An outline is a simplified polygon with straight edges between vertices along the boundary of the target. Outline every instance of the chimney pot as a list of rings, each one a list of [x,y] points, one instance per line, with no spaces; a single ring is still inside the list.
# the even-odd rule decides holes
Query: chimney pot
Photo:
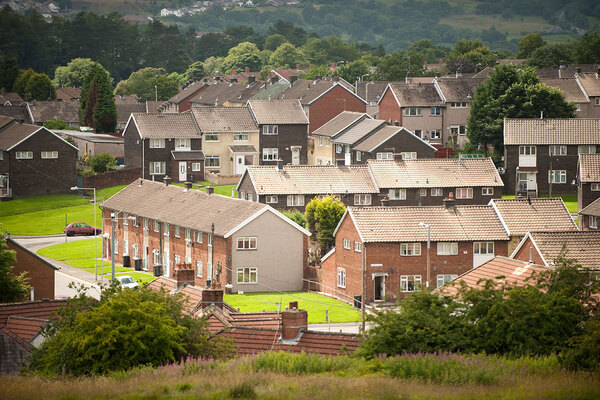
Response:
[[[166,174],[164,178],[163,179],[163,181],[165,186],[169,186],[171,182],[171,178],[167,175]]]
[[[208,306],[212,304],[222,307],[223,301],[223,289],[203,289],[202,292],[202,297],[201,304],[202,308],[206,308]]]
[[[290,310],[297,309],[298,309],[298,301],[292,301],[290,302],[289,303],[289,308]]]

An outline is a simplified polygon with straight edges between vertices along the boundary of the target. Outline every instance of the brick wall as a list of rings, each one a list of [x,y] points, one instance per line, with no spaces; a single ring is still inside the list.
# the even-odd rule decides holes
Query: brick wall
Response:
[[[456,188],[442,188],[443,196],[431,196],[431,188],[426,189],[426,196],[421,196],[420,188],[412,189],[410,188],[406,189],[406,200],[389,200],[389,206],[439,206],[444,204],[442,199],[449,197],[449,193],[453,193],[456,205],[487,205],[491,199],[500,199],[502,196],[502,187],[493,187],[493,195],[483,195],[482,187],[473,187],[473,198],[469,199],[456,199]],[[381,188],[379,196],[389,196],[389,189],[385,189]]]
[[[397,121],[401,127],[402,125],[402,112],[395,99],[392,93],[391,89],[387,89],[379,104],[379,114],[378,118],[385,120],[393,124]]]
[[[352,111],[366,113],[366,105],[362,100],[339,85],[336,85],[319,99],[310,105],[309,116],[310,123],[309,126],[309,133],[313,132],[343,111]]]
[[[83,187],[100,189],[120,185],[128,185],[141,176],[141,168],[123,168],[125,169],[120,169],[90,176],[83,177]]]
[[[262,134],[263,125],[259,125],[260,137],[259,165],[276,165],[277,161],[263,161],[263,149],[268,148],[278,148],[278,158],[282,159],[284,165],[292,163],[292,151],[291,146],[300,146],[300,164],[304,165],[308,163],[308,127],[304,124],[298,124],[294,125],[278,125],[278,135],[266,135]]]
[[[26,272],[29,279],[29,283],[34,289],[34,300],[49,299],[54,299],[55,295],[55,269],[29,252],[24,249],[11,240],[7,240],[7,245],[10,250],[16,251],[17,262],[13,267],[13,274],[18,275],[23,272]]]
[[[532,249],[532,255],[531,260],[532,258],[533,263],[540,265],[544,265],[541,255],[537,251],[535,247],[532,243],[530,238],[528,238],[518,251],[513,258],[517,260],[528,262],[530,259],[530,249]]]

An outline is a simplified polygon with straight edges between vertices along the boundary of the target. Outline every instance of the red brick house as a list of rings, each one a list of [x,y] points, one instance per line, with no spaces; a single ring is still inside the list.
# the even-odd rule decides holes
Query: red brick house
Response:
[[[578,209],[580,210],[586,207],[600,197],[600,154],[579,154],[577,178],[578,184],[577,190],[578,204]]]
[[[55,271],[59,269],[51,264],[35,253],[27,249],[8,237],[6,240],[8,248],[16,252],[16,263],[13,267],[13,274],[18,275],[25,271],[29,280],[29,284],[31,287],[32,300],[51,299],[55,299]]]
[[[160,108],[160,112],[182,112],[189,111],[192,107],[191,101],[209,86],[208,79],[205,79],[201,81],[195,81],[184,87],[174,96],[167,101],[161,104]]]
[[[440,286],[492,258],[496,255],[506,255],[509,238],[492,206],[454,206],[452,200],[447,200],[444,207],[348,207],[334,232],[335,248],[322,259],[322,283],[325,289],[334,291],[335,296],[345,300],[365,296],[366,303],[390,301],[403,297],[424,286]],[[428,226],[430,234],[430,263],[428,284],[427,242]]]
[[[600,219],[600,197],[593,202],[584,208],[579,210],[578,214],[579,216],[578,220],[581,230],[598,230],[599,226],[598,222]]]

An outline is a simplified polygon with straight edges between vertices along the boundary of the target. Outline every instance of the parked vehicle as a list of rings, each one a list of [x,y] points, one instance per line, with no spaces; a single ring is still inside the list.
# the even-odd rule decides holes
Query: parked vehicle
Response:
[[[83,235],[92,235],[101,233],[101,229],[92,226],[86,223],[79,222],[77,223],[71,223],[67,225],[64,229],[64,233],[68,236]]]
[[[119,285],[125,288],[131,288],[131,289],[139,287],[139,285],[137,281],[132,277],[128,275],[120,275],[122,276],[117,276],[114,278],[118,281]]]

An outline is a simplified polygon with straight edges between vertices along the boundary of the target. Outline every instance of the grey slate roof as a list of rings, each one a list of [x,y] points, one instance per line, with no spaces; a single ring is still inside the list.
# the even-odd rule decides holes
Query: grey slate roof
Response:
[[[551,264],[555,262],[563,253],[563,248],[567,250],[566,257],[570,259],[576,259],[583,269],[596,270],[600,270],[600,231],[579,231],[575,232],[531,232],[530,235],[546,263]]]
[[[272,124],[282,125],[287,124],[304,124],[308,125],[309,121],[299,100],[250,100],[248,103],[253,116],[256,121],[259,125]]]
[[[370,118],[368,114],[364,113],[348,111],[344,111],[339,114],[323,125],[313,132],[313,135],[325,136],[330,137],[334,137],[345,130],[349,127],[358,122]]]
[[[246,107],[193,107],[192,112],[201,131],[204,132],[258,132],[258,128],[253,119],[249,109]]]
[[[36,101],[29,103],[29,109],[35,123],[44,123],[51,120],[59,119],[69,123],[75,123],[79,124],[79,102],[66,102],[53,100],[55,101]]]
[[[537,118],[533,119],[512,119],[508,118],[504,120],[504,145],[573,145],[600,144],[600,119],[587,118],[541,119]]]
[[[471,78],[438,78],[436,82],[446,102],[471,102],[474,96],[476,87],[483,81],[483,79]]]
[[[442,106],[444,105],[433,83],[429,83],[413,85],[414,84],[399,83],[401,84],[390,84],[389,87],[397,99],[401,107],[422,106]]]
[[[364,119],[343,132],[343,133],[333,139],[334,143],[347,144],[351,145],[357,142],[378,129],[382,128],[387,124],[385,120],[368,119]]]
[[[257,149],[252,145],[229,145],[229,149],[234,153],[256,153]]]
[[[237,103],[241,105],[245,104],[250,99],[263,89],[264,86],[262,82],[257,81],[250,85],[239,83],[231,83],[220,81],[218,81],[211,84],[198,95],[191,100],[191,103],[201,105],[211,106],[222,105],[228,102]]]
[[[346,87],[338,82],[334,81],[320,80],[315,81],[305,80],[298,80],[290,87],[279,94],[278,99],[282,100],[293,99],[299,99],[302,105],[309,105],[325,93],[335,86],[339,85],[353,95],[364,101],[364,100],[352,92]]]
[[[200,138],[200,131],[197,126],[191,113],[165,113],[157,114],[133,113],[132,117],[142,138]]]
[[[352,148],[355,150],[366,152],[370,152],[397,134],[405,130],[407,135],[413,135],[411,132],[402,127],[394,126],[384,126],[373,134]],[[413,136],[417,139],[421,141],[427,146],[432,147],[426,142],[416,136]],[[436,151],[438,149],[432,148]]]

